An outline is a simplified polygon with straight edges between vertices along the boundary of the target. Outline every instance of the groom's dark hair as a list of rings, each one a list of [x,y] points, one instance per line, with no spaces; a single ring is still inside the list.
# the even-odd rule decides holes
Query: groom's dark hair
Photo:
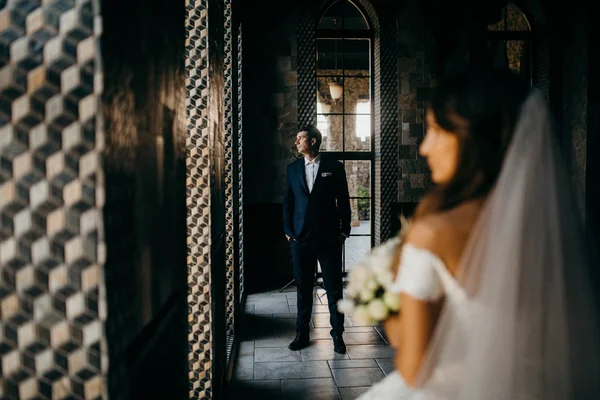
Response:
[[[318,151],[322,142],[322,134],[319,129],[315,126],[311,124],[307,124],[300,129],[300,131],[304,131],[307,133],[307,137],[310,143],[314,137],[316,139],[316,143],[314,147],[315,147]]]

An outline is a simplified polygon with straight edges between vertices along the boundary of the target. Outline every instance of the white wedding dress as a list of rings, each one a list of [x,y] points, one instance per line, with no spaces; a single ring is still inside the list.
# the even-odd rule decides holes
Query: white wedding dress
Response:
[[[410,388],[398,372],[393,372],[362,395],[359,399],[438,400],[575,400],[600,399],[600,330],[598,304],[595,298],[592,272],[600,268],[596,249],[590,247],[574,198],[566,167],[560,153],[545,100],[535,89],[524,104],[498,179],[477,220],[453,277],[440,259],[430,252],[405,244],[402,250],[399,273],[391,289],[424,300],[435,301],[444,296],[444,304],[422,364],[419,388]]]
[[[399,271],[397,278],[390,290],[398,293],[402,292],[420,300],[434,302],[445,296],[445,307],[450,307],[457,313],[467,317],[469,308],[469,302],[465,292],[449,272],[441,259],[428,250],[417,248],[410,244],[405,244],[402,249]],[[412,400],[437,399],[440,398],[432,393],[427,393],[426,389],[415,389],[408,386],[398,372],[394,370],[384,379],[376,384],[357,399],[364,400],[408,399]],[[452,379],[452,371],[437,371],[433,374],[431,379],[440,381]]]

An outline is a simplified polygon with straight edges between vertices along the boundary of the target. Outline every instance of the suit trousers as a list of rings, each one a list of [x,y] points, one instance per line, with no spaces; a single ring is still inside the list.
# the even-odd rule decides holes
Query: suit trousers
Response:
[[[341,334],[344,330],[344,316],[337,309],[337,303],[343,296],[342,257],[342,245],[336,237],[323,237],[319,235],[312,235],[307,239],[290,240],[294,275],[297,287],[297,310],[296,333],[303,335],[308,335],[313,303],[313,291],[317,260],[320,264],[329,307],[331,330],[331,335],[335,338],[337,334]]]

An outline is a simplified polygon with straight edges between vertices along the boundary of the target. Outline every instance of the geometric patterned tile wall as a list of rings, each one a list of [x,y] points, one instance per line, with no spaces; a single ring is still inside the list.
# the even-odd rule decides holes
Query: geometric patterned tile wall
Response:
[[[187,137],[186,141],[187,189],[186,203],[187,207],[188,287],[188,360],[189,398],[211,398],[212,361],[211,336],[212,317],[211,312],[211,285],[210,272],[211,240],[211,209],[209,163],[208,94],[208,0],[186,0],[186,35],[185,48]]]
[[[242,40],[242,25],[240,22],[237,29],[236,57],[237,67],[237,122],[236,126],[237,130],[236,154],[237,180],[237,187],[236,196],[238,208],[237,219],[237,248],[238,254],[237,258],[238,266],[239,290],[239,298],[241,303],[244,297],[244,255],[243,251],[244,245],[244,193],[243,178],[244,174],[243,163],[243,122],[242,117],[243,113],[242,70],[242,63],[243,59],[242,54],[243,45]]]
[[[316,107],[317,97],[316,74],[316,26],[320,15],[320,11],[323,1],[318,0],[314,0],[307,3],[304,9],[304,13],[299,17],[297,36],[297,49],[298,58],[297,73],[298,97],[297,101],[298,105],[298,129],[307,124],[316,124]]]
[[[101,31],[98,1],[8,1],[0,12],[0,398],[64,398],[89,399],[105,397],[105,380],[107,369],[104,336],[105,311],[103,278],[104,252],[102,225],[103,183],[100,159],[104,141],[99,104],[102,88],[98,46]]]
[[[224,0],[224,47],[225,53],[224,64],[225,91],[224,96],[225,160],[225,232],[226,252],[225,256],[226,276],[225,298],[226,314],[226,330],[228,338],[233,338],[234,333],[235,291],[235,260],[234,199],[234,164],[235,160],[234,153],[234,98],[233,81],[234,65],[232,13],[232,0]]]
[[[381,217],[375,222],[379,224],[379,228],[376,232],[376,243],[380,243],[390,238],[392,233],[391,206],[393,202],[397,201],[398,176],[397,169],[398,152],[397,139],[399,135],[398,128],[398,90],[397,67],[398,62],[396,37],[397,27],[394,13],[386,8],[382,8],[379,13],[379,23],[380,27],[379,40],[379,57],[376,57],[375,69],[379,71],[379,81],[375,83],[379,88],[378,109],[380,113],[379,117],[380,151],[380,181],[375,184],[381,189],[378,198],[380,202],[378,209]]]
[[[374,127],[374,141],[375,145],[374,152],[374,209],[374,243],[375,247],[381,243],[381,233],[382,189],[382,172],[381,168],[382,160],[381,135],[382,137],[381,126],[381,60],[381,31],[378,17],[369,17],[373,26],[373,54],[373,93],[374,113],[373,117]]]

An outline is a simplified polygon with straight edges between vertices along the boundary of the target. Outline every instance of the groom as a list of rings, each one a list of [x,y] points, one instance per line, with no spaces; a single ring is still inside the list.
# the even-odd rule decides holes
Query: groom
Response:
[[[342,336],[344,329],[344,316],[337,311],[337,301],[342,299],[342,245],[351,232],[350,224],[351,214],[348,189],[344,165],[338,161],[322,158],[319,151],[322,140],[322,133],[314,125],[306,125],[297,135],[295,144],[299,153],[304,157],[288,165],[283,207],[284,232],[291,248],[294,275],[297,286],[297,308],[296,337],[288,347],[295,352],[309,345],[309,322],[311,317],[313,301],[313,288],[317,259],[320,263],[329,306],[331,330],[335,352],[343,354],[347,351]]]

